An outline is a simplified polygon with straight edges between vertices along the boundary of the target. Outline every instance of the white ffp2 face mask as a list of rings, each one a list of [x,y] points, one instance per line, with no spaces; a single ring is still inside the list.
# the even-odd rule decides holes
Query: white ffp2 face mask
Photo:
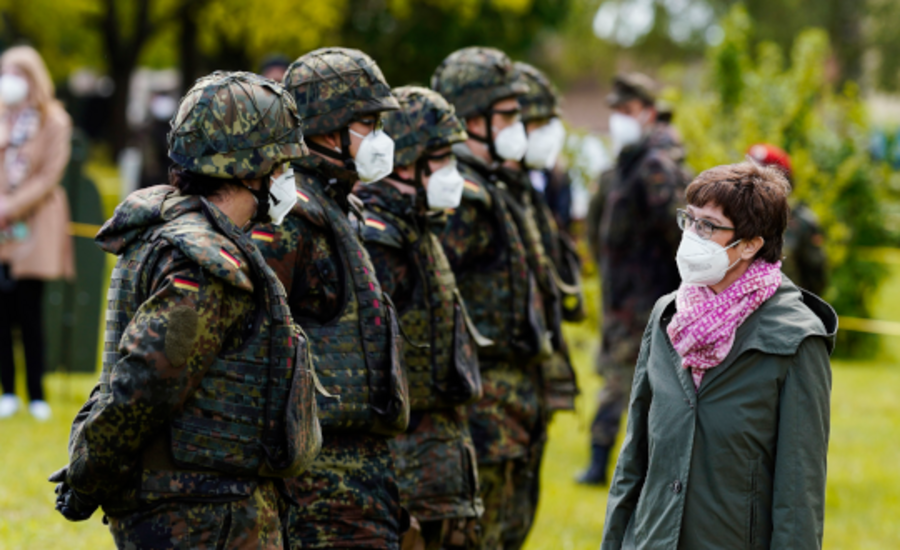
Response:
[[[528,146],[528,139],[523,122],[517,122],[496,133],[494,137],[494,146],[498,156],[503,159],[517,161],[521,160],[524,156]]]
[[[461,201],[465,179],[458,172],[456,161],[454,160],[434,172],[429,177],[426,189],[426,195],[429,208],[438,210],[458,207]]]
[[[383,130],[375,130],[364,136],[349,128],[350,133],[362,139],[354,159],[360,181],[364,183],[370,183],[381,180],[393,172],[393,166],[395,143]]]
[[[613,149],[617,155],[623,149],[640,141],[642,134],[642,127],[640,121],[634,117],[617,112],[613,112],[609,118],[610,133],[613,143]]]
[[[270,195],[268,212],[271,219],[271,223],[275,225],[280,225],[296,203],[297,199],[294,174],[293,169],[289,168],[276,178],[272,179],[269,191]]]
[[[8,106],[13,106],[17,105],[26,99],[28,95],[29,89],[28,81],[24,78],[18,75],[12,74],[0,75],[0,102]]]
[[[712,241],[703,239],[693,231],[685,230],[676,255],[676,261],[681,279],[684,283],[707,286],[714,285],[722,281],[729,270],[740,261],[740,257],[730,265],[727,250],[735,246],[742,241],[737,241],[726,248]]]
[[[553,118],[550,122],[530,132],[527,137],[528,144],[525,156],[525,163],[528,168],[540,170],[553,168],[562,149],[565,141],[566,133],[563,123],[557,118]]]

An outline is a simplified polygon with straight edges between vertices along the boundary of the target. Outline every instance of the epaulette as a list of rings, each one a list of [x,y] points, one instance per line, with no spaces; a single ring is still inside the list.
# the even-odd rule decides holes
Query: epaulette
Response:
[[[362,234],[363,238],[366,243],[376,243],[395,248],[404,248],[404,240],[401,233],[398,228],[383,216],[381,216],[369,210],[364,210]]]
[[[484,186],[484,185],[472,179],[466,178],[464,181],[463,195],[462,196],[463,200],[473,201],[485,204],[489,207],[492,203],[492,198],[490,194]]]
[[[314,184],[311,176],[298,172],[295,174],[297,202],[292,209],[291,214],[299,216],[320,227],[327,227],[328,221],[325,212],[321,205],[314,195],[308,190],[309,186]]]
[[[152,235],[153,239],[164,239],[213,276],[237,288],[252,292],[253,286],[249,262],[236,244],[216,230],[201,212],[188,212],[156,229]]]

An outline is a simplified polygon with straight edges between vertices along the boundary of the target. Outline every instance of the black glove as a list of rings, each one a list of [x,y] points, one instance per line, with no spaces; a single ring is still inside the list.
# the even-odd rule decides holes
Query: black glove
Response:
[[[61,513],[65,518],[71,521],[83,521],[90,518],[99,505],[95,503],[83,495],[80,495],[65,482],[68,470],[68,465],[49,476],[48,481],[57,483],[55,490],[57,496],[55,509]]]

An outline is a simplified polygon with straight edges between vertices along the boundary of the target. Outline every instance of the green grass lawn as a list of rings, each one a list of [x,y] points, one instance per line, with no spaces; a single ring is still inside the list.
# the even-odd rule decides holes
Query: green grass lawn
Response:
[[[825,542],[826,550],[880,550],[900,548],[900,430],[900,367],[890,357],[900,356],[900,338],[885,341],[884,360],[861,362],[835,361],[832,406],[832,433],[829,458]],[[47,393],[55,415],[52,421],[41,425],[25,414],[1,421],[0,473],[0,550],[65,548],[69,550],[114,548],[99,513],[88,522],[68,523],[53,510],[53,486],[45,480],[50,473],[65,464],[69,424],[95,382],[93,375],[47,376]],[[592,371],[592,357],[597,327],[590,325],[567,327],[583,393],[576,412],[559,414],[553,422],[542,474],[542,497],[536,523],[527,545],[528,550],[594,549],[599,546],[606,506],[606,489],[578,487],[571,479],[586,464],[588,456],[588,431],[599,381]],[[900,266],[892,279],[884,284],[875,301],[874,316],[900,322]]]

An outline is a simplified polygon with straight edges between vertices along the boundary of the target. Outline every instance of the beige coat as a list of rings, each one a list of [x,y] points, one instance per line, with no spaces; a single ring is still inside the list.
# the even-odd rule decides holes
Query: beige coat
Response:
[[[70,216],[66,193],[60,184],[71,153],[71,119],[62,107],[53,104],[48,110],[37,133],[23,147],[23,153],[28,159],[29,172],[14,192],[9,190],[5,172],[0,164],[0,194],[10,222],[25,221],[29,230],[28,238],[20,242],[9,241],[0,245],[0,263],[10,264],[12,276],[16,279],[28,279],[49,280],[74,277],[73,243],[69,231]],[[5,156],[5,147],[0,147],[0,160]]]

